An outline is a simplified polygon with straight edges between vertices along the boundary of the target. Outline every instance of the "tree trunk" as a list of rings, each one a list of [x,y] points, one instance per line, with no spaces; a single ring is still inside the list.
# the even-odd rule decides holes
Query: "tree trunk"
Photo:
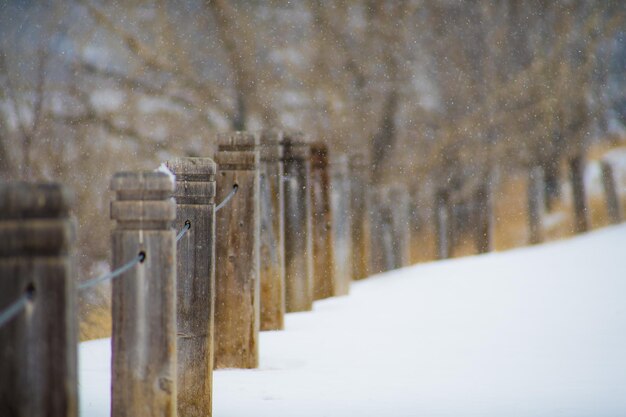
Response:
[[[481,184],[475,193],[476,230],[475,231],[476,246],[478,253],[489,253],[492,249],[492,240],[493,220],[492,199],[490,193],[490,188],[488,182]]]
[[[392,89],[387,95],[382,112],[379,129],[372,142],[372,165],[373,171],[372,178],[381,181],[383,180],[382,169],[386,164],[387,157],[389,157],[397,139],[397,132],[395,118],[398,106],[398,94],[396,89]]]
[[[559,179],[560,173],[560,166],[558,158],[553,154],[554,158],[545,160],[542,165],[544,176],[544,201],[546,210],[551,211],[554,207],[555,203],[561,196]]]
[[[576,233],[581,233],[589,230],[588,211],[585,189],[584,178],[584,159],[582,155],[577,155],[572,158],[569,161],[570,178],[572,187],[575,222],[575,229]]]
[[[539,165],[530,170],[528,179],[527,188],[528,219],[529,235],[529,244],[535,244],[543,242],[543,224],[542,220],[545,207],[544,197],[543,172],[542,168]]]
[[[608,161],[602,161],[601,163],[603,187],[605,192],[608,218],[611,224],[617,224],[621,222],[622,218],[622,210],[620,198],[618,193],[614,175],[613,168]]]
[[[436,236],[437,252],[437,259],[446,259],[451,257],[452,253],[451,230],[451,220],[449,193],[445,190],[440,190],[436,192],[435,201]]]

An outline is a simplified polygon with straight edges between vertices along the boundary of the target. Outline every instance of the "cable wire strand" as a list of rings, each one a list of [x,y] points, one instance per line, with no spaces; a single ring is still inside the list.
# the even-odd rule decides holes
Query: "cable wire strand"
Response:
[[[114,279],[120,275],[127,271],[133,267],[138,263],[142,262],[145,258],[145,252],[140,252],[137,256],[124,265],[119,268],[104,275],[84,282],[78,285],[78,290],[84,290],[90,288],[100,283],[105,281]],[[191,227],[191,223],[188,219],[182,228],[179,232],[176,237],[176,242],[178,242]]]
[[[216,208],[215,210],[216,212],[218,211],[225,206],[232,197],[237,193],[238,189],[238,184],[234,184],[232,190]]]
[[[3,311],[0,314],[0,327],[4,326],[7,323],[18,314],[26,307],[29,297],[27,293],[25,293],[20,297],[16,301]]]
[[[176,242],[178,242],[186,233],[191,227],[191,222],[188,220],[186,220],[183,227],[179,232],[176,237]]]
[[[87,289],[107,280],[111,280],[117,277],[130,269],[145,259],[145,252],[140,252],[137,256],[128,262],[124,265],[117,269],[100,277],[89,280],[78,285],[78,289],[81,290]]]

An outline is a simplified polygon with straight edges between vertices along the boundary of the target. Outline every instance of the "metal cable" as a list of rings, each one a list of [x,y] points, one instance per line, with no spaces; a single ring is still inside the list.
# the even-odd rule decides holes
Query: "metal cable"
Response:
[[[216,212],[223,208],[225,204],[227,204],[230,199],[237,193],[238,189],[238,184],[234,184],[232,190],[216,208],[215,210]]]
[[[111,280],[117,277],[145,259],[145,254],[142,250],[137,256],[127,263],[116,270],[108,273],[100,277],[89,280],[78,285],[78,290],[83,290],[89,288],[107,280]],[[184,225],[180,232],[176,235],[176,242],[178,242],[191,227],[191,222],[188,220],[186,220]]]
[[[186,233],[191,227],[191,222],[188,220],[186,220],[183,227],[177,235],[176,238],[176,242],[178,242]]]
[[[24,309],[30,297],[28,293],[25,293],[12,304],[2,312],[0,314],[0,327],[3,326]]]
[[[112,271],[100,277],[89,280],[78,285],[78,290],[83,290],[91,287],[102,282],[107,280],[111,280],[117,277],[127,271],[133,267],[137,264],[144,261],[146,256],[142,250],[137,256],[127,263],[114,271]]]

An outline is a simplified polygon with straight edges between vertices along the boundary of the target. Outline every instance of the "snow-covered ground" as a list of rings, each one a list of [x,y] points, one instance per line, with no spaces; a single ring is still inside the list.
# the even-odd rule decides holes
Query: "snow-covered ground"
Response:
[[[350,296],[317,302],[313,312],[287,315],[286,331],[261,333],[261,367],[256,370],[223,370],[215,372],[214,417],[259,416],[498,416],[626,416],[626,224],[560,242],[463,259],[425,264],[383,274],[353,284]],[[81,416],[109,416],[109,339],[84,343],[80,345]]]

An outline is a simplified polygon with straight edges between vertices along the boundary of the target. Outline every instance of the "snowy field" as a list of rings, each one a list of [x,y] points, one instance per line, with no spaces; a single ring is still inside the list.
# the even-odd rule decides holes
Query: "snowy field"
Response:
[[[354,284],[350,296],[317,302],[313,312],[287,315],[285,332],[266,332],[261,335],[261,367],[257,370],[223,370],[215,372],[214,417],[284,416],[481,416],[507,417],[524,416],[626,416],[626,225],[599,230],[567,241],[451,261],[431,263],[382,274]],[[81,416],[109,416],[109,339],[80,344]]]

